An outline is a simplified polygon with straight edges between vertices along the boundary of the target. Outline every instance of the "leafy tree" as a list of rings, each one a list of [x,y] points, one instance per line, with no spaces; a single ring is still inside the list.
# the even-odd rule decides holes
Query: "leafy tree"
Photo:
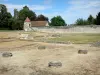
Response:
[[[48,21],[48,18],[41,14],[42,15],[39,15],[36,19],[36,21]]]
[[[9,24],[7,25],[9,25],[9,29],[11,30],[15,30],[13,28],[13,26],[16,26],[14,25],[15,23],[14,19],[15,21],[14,17],[9,20]]]
[[[53,26],[65,26],[66,24],[62,17],[60,16],[56,16],[58,17],[53,17],[51,20],[51,21],[50,25]]]
[[[96,17],[96,24],[99,25],[100,25],[100,11]]]
[[[28,10],[30,9],[26,6],[24,6],[23,9]]]
[[[93,24],[94,24],[94,17],[93,19],[92,15],[90,15],[87,20],[90,25]]]
[[[10,17],[11,19],[12,17],[12,16],[8,11],[7,13],[7,9],[5,5],[1,4],[0,5],[0,27],[3,28],[8,28],[9,26],[8,25]]]
[[[7,12],[7,9],[5,5],[1,4],[0,5],[0,12],[3,14]]]
[[[87,20],[82,20],[84,19],[81,18],[77,19],[76,24],[77,25],[88,25],[89,24]]]
[[[13,21],[15,22],[14,26],[15,24],[15,28],[13,26],[13,29],[19,29],[23,29],[24,19],[25,21],[26,17],[29,17],[33,22],[36,18],[36,16],[35,12],[34,12],[31,10],[26,6],[24,6],[22,10],[19,11],[18,15],[18,19]]]
[[[36,19],[36,15],[35,12],[34,12],[27,7],[26,5],[24,8],[23,6],[23,9],[19,11],[19,20],[22,20],[24,23],[24,20],[27,18],[25,17],[29,17],[31,20],[35,20]]]
[[[14,19],[18,19],[18,10],[16,9],[14,9]]]
[[[94,23],[96,26],[96,18],[94,18]]]
[[[12,18],[9,20],[9,29],[12,30],[22,30],[23,28],[23,21]]]
[[[12,29],[15,30],[22,30],[23,28],[23,21],[19,20],[15,20],[12,22],[14,22],[12,26]]]

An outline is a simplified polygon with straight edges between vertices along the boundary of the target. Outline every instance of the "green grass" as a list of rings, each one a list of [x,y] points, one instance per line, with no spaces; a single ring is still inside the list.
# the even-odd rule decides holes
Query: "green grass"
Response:
[[[0,30],[0,32],[11,32],[18,31],[20,30]]]
[[[67,42],[70,41],[76,44],[85,44],[93,42],[100,41],[100,34],[98,33],[99,34],[95,33],[80,33],[82,34],[76,33],[73,33],[69,34],[63,34],[61,37],[49,38],[48,41],[63,42]]]

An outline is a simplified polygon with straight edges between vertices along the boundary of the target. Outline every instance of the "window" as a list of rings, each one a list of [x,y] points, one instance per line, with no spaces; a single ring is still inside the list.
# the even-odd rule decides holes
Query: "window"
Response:
[[[31,24],[29,24],[29,27],[31,27]]]

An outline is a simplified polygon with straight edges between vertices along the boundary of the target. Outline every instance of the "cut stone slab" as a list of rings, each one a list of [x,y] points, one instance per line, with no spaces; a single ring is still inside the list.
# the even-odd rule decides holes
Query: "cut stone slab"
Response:
[[[29,34],[20,34],[20,39],[28,39]]]
[[[3,54],[2,52],[2,57],[12,57],[14,55],[12,53],[8,52],[4,52]]]
[[[62,63],[58,61],[53,61],[48,63],[48,67],[62,67]]]
[[[78,54],[87,54],[89,52],[86,50],[80,50],[79,49]]]
[[[19,37],[20,35],[20,39],[29,40],[33,40],[33,39],[32,35],[28,34],[20,34]]]
[[[60,37],[62,35],[57,34],[53,34],[52,37]]]
[[[46,47],[44,46],[39,46],[38,49],[46,49]]]

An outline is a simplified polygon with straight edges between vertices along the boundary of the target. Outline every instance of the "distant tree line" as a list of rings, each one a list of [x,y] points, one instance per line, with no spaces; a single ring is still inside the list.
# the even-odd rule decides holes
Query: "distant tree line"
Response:
[[[91,15],[89,16],[87,20],[85,20],[81,18],[77,19],[76,23],[74,24],[77,25],[100,25],[100,11],[96,16],[96,18],[95,18]]]
[[[47,17],[43,15],[42,14],[37,16],[36,13],[31,10],[26,6],[25,6],[20,10],[19,11],[16,9],[14,9],[14,15],[13,17],[9,11],[8,13],[6,6],[4,4],[0,4],[0,29],[4,29],[15,30],[22,30],[23,28],[24,22],[27,16],[28,17],[29,17],[31,21],[48,21],[50,26],[66,26],[67,25],[64,19],[60,16],[53,17],[50,21],[50,23],[48,18],[49,17]],[[95,19],[92,15],[89,16],[87,20],[85,20],[81,18],[77,19],[77,22],[76,20],[75,25],[100,25],[100,12],[99,12],[96,17]]]

